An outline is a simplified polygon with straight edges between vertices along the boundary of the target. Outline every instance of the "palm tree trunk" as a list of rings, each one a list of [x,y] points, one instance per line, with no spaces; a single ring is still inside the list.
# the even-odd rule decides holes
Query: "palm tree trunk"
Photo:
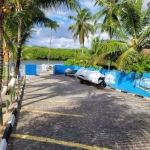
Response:
[[[14,87],[16,81],[15,74],[15,68],[14,57],[14,53],[13,52],[11,53],[12,57],[11,55],[12,61],[12,69],[11,67],[12,73],[12,78],[8,85],[8,87]]]
[[[3,31],[3,27],[4,17],[2,12],[1,11],[0,18],[0,93],[1,93],[2,87],[2,81],[3,67],[3,48],[2,47],[3,43],[2,39]],[[2,107],[2,101],[1,94],[0,95],[0,126],[4,125],[3,124],[3,120]],[[2,7],[4,3],[4,1],[1,1],[0,7]]]
[[[3,44],[2,40],[3,28],[3,17],[2,19],[0,15],[0,91],[2,87],[2,81],[3,67],[3,50],[2,46]]]
[[[22,20],[19,20],[18,27],[18,40],[17,53],[16,67],[15,70],[15,76],[13,77],[17,78],[18,73],[20,65],[21,51],[21,45],[22,47],[21,40],[21,36],[22,24]]]
[[[16,76],[15,75],[15,66],[14,57],[14,53],[12,53],[12,69],[11,67],[12,71],[12,77]]]
[[[4,57],[5,67],[5,76],[4,85],[7,86],[8,86],[9,78],[9,51],[6,46],[4,53]]]
[[[108,70],[110,70],[110,66],[112,61],[111,62],[111,57],[108,57]],[[112,33],[108,34],[110,35],[110,39],[112,40]]]
[[[5,76],[3,89],[1,93],[2,95],[6,95],[7,89],[8,89],[9,75],[9,62],[5,62]]]
[[[83,41],[82,53],[83,55],[84,51],[84,49],[83,51],[84,47],[84,43]]]
[[[9,78],[9,62],[6,62],[5,65],[5,72],[6,70],[5,75],[5,85],[8,86]]]
[[[52,29],[51,27],[50,34],[50,44],[48,56],[48,67],[49,67],[50,55],[51,44],[52,38]]]

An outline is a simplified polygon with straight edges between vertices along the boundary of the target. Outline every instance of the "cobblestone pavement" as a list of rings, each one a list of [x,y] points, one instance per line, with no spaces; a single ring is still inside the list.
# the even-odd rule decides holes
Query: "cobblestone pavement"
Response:
[[[27,78],[27,82],[25,87],[21,110],[18,114],[18,118],[9,141],[7,150],[82,150],[86,149],[93,150],[111,149],[116,150],[150,150],[150,101],[137,97],[116,91],[107,87],[105,89],[101,90],[91,85],[84,84],[80,84],[78,79],[70,77],[66,77],[61,75],[56,76],[50,75],[52,76],[39,76]]]

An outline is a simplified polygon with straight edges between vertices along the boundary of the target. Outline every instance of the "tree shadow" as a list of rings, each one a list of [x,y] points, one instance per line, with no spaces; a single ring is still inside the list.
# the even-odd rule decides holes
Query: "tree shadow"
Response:
[[[143,108],[142,110],[138,109],[141,104],[138,105],[139,99],[133,109],[134,102],[129,104],[128,101],[123,99],[123,96],[117,94],[112,90],[108,89],[102,90],[98,90],[94,87],[92,87],[85,85],[81,85],[75,81],[77,79],[69,79],[62,77],[59,82],[55,82],[55,86],[52,87],[52,93],[46,93],[46,99],[50,99],[58,95],[66,97],[69,96],[70,103],[62,106],[55,106],[55,112],[60,112],[66,114],[76,114],[84,116],[82,117],[78,117],[58,115],[54,115],[26,112],[21,112],[18,117],[18,123],[12,133],[23,134],[27,134],[42,137],[49,138],[61,141],[73,142],[92,146],[96,146],[102,148],[108,148],[117,150],[128,149],[135,149],[141,147],[142,150],[146,149],[146,145],[150,146],[148,140],[150,132],[149,128],[150,124],[149,118],[150,112]],[[43,150],[49,149],[54,150],[68,150],[83,149],[79,147],[75,147],[65,146],[60,144],[48,143],[10,138],[10,145],[7,150],[18,150],[24,148]],[[46,105],[40,102],[40,108],[35,107],[35,109],[40,109],[45,108],[44,111],[50,111],[54,110],[48,104]],[[66,94],[59,92],[60,91],[70,91]],[[41,101],[44,99],[40,98],[36,101]],[[76,87],[77,85],[81,87],[78,90]],[[38,99],[38,94],[33,96]],[[29,102],[27,105],[33,104]],[[145,141],[145,145],[141,144]],[[55,80],[58,77],[54,77]],[[145,101],[142,98],[141,101]],[[150,101],[148,104],[150,107]],[[73,95],[71,99],[71,95]]]

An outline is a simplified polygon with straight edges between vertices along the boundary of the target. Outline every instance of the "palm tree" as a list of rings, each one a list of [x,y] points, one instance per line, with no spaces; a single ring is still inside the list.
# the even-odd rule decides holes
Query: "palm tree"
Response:
[[[16,12],[17,13],[16,17],[18,25],[18,36],[17,59],[15,75],[16,77],[19,70],[21,53],[21,45],[22,47],[21,38],[21,32],[22,26],[24,21],[21,19],[19,19],[19,14],[21,15],[22,13],[22,17],[24,20],[28,20],[32,21],[32,19],[36,22],[40,20],[36,18],[38,15],[37,14],[35,18],[35,11],[36,10],[40,10],[38,9],[42,7],[45,8],[51,8],[55,9],[61,6],[67,6],[67,8],[74,8],[77,3],[77,0],[42,0],[44,1],[38,0],[24,0],[26,1],[18,0],[11,0],[13,1],[8,1],[10,5],[11,2],[11,4],[12,10]],[[5,8],[7,0],[1,0],[0,5],[0,89],[1,91],[2,83],[2,79],[3,61],[3,55],[2,42],[3,24],[5,16],[9,13],[9,10]],[[2,115],[0,115],[0,125],[4,124],[2,123]],[[2,110],[0,106],[0,114],[2,114]],[[34,14],[34,19],[32,15]],[[0,98],[0,103],[1,101],[1,96]],[[40,13],[41,15],[41,12],[39,11]],[[26,10],[28,11],[23,11]],[[35,6],[37,7],[34,7]],[[27,8],[29,9],[26,9]]]
[[[42,1],[36,0],[30,0],[24,1],[16,0],[12,0],[12,5],[15,11],[15,16],[17,20],[18,28],[18,33],[17,50],[17,59],[15,73],[15,77],[16,77],[19,70],[20,63],[21,51],[22,42],[21,44],[22,31],[22,27],[26,24],[24,24],[25,21],[28,22],[32,23],[47,22],[49,21],[48,18],[46,19],[44,14],[41,10],[40,8],[47,8],[56,9],[61,6],[67,6],[67,8],[75,8],[75,4],[77,4],[77,0],[46,0]]]
[[[20,64],[21,53],[22,45],[23,44],[22,41],[23,28],[26,28],[26,26],[33,26],[31,25],[35,22],[40,22],[41,20],[44,21],[45,17],[44,13],[35,5],[31,2],[33,1],[23,1],[15,2],[17,1],[12,1],[12,5],[15,9],[14,15],[11,17],[14,17],[14,20],[17,20],[18,28],[18,32],[17,30],[18,35],[17,40],[17,58],[15,72],[15,77],[16,79],[19,70]]]
[[[142,54],[140,53],[144,51],[144,49],[150,48],[150,44],[149,46],[150,40],[149,36],[150,34],[150,17],[149,19],[150,13],[150,8],[144,11],[142,9],[142,4],[143,4],[141,0],[127,0],[122,2],[121,7],[122,10],[120,14],[120,19],[123,30],[130,40],[104,40],[102,41],[98,51],[97,52],[98,55],[103,56],[101,55],[106,56],[110,54],[116,53],[119,54],[118,57],[117,61],[116,59],[118,69],[121,70],[125,69],[125,65],[129,65],[136,61],[137,55]]]
[[[94,16],[95,21],[96,21],[95,23],[97,28],[100,28],[101,32],[101,33],[106,32],[109,34],[110,39],[112,39],[115,35],[116,37],[121,36],[123,36],[121,32],[118,30],[121,30],[121,27],[120,22],[118,16],[120,12],[119,9],[119,0],[96,0],[95,5],[101,6],[103,8],[99,10]],[[101,19],[103,20],[102,23],[96,23]]]
[[[100,41],[101,41],[99,37],[95,37],[95,35],[92,39],[91,44],[91,49],[90,53],[91,57],[91,63],[94,64],[98,64],[101,60],[100,61],[98,54],[97,56],[97,52],[99,49],[100,45]]]
[[[8,14],[9,12],[9,6],[7,4],[7,0],[3,1],[5,0],[1,0],[0,5],[0,90],[1,92],[2,85],[2,81],[3,67],[3,40],[2,42],[3,34],[3,26],[4,20]],[[2,110],[2,99],[0,94],[0,125],[3,125],[3,121]]]
[[[126,37],[123,33],[121,29],[121,26],[119,18],[120,10],[120,0],[96,0],[95,5],[98,5],[102,7],[94,16],[95,21],[95,25],[96,29],[100,28],[101,33],[106,32],[108,33],[110,39],[115,38],[126,38]],[[104,62],[108,64],[108,68],[110,71],[110,65],[112,62],[112,58],[114,57],[108,55],[107,58],[107,60],[105,60],[101,58],[100,59],[101,62]],[[103,20],[102,23],[96,23],[101,19]],[[97,60],[98,62],[98,57],[94,60]]]
[[[16,12],[16,13],[20,12],[24,12],[21,14],[24,14],[24,18],[22,15],[22,18],[27,19],[33,20],[29,17],[30,16],[31,16],[30,13],[33,14],[37,7],[38,8],[46,8],[57,9],[61,6],[66,7],[70,9],[72,9],[77,5],[79,5],[78,0],[69,0],[71,1],[65,0],[42,0],[44,1],[39,0],[35,0],[33,1],[29,0],[25,1],[17,0],[8,1],[6,0],[2,0],[0,4],[0,67],[0,88],[2,84],[2,71],[3,65],[2,67],[3,61],[3,55],[2,42],[3,24],[5,16],[9,13],[9,10],[8,7],[12,8],[12,10]],[[20,30],[22,25],[22,21],[18,20],[18,16],[17,18],[18,26],[18,60],[16,64],[16,75],[19,69],[20,61],[19,61],[21,54],[21,37]],[[28,11],[22,11],[26,8],[28,8]],[[9,4],[7,8],[7,6],[7,2],[9,2]],[[30,15],[29,16],[27,16],[25,15],[28,14]],[[32,6],[37,6],[36,8]],[[34,10],[32,9],[35,8]]]
[[[34,0],[35,4],[36,5],[45,9],[45,8],[48,9],[46,8],[52,9],[56,9],[54,10],[61,8],[73,9],[77,7],[79,7],[79,0],[41,0],[43,1],[39,0]]]
[[[70,26],[68,29],[68,30],[72,30],[70,31],[74,32],[74,35],[73,35],[75,42],[78,37],[79,37],[80,46],[81,44],[84,47],[85,40],[85,36],[88,40],[89,38],[89,32],[93,34],[94,28],[93,30],[93,25],[87,22],[92,20],[92,14],[86,9],[85,8],[83,9],[79,8],[81,9],[76,9],[77,14],[76,18],[75,16],[68,16],[70,20],[71,19],[75,21],[75,24]],[[82,52],[83,54],[83,50],[82,48]]]
[[[48,66],[49,66],[50,52],[51,47],[52,35],[52,30],[53,28],[56,32],[56,28],[60,27],[59,26],[56,21],[52,21],[52,19],[50,22],[45,24],[45,27],[49,27],[50,29],[50,44],[48,56]]]
[[[4,57],[5,71],[4,83],[3,90],[1,93],[4,95],[6,94],[9,80],[9,62],[10,58],[9,60],[10,56],[10,53],[14,51],[14,47],[12,42],[6,32],[5,31],[7,30],[4,29],[3,39],[3,43]]]

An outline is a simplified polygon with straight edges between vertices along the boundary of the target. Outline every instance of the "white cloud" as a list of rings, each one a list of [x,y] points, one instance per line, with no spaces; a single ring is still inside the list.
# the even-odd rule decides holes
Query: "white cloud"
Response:
[[[147,8],[149,6],[146,4],[150,3],[150,0],[144,0],[143,3],[143,8]]]
[[[68,16],[71,15],[75,15],[76,13],[75,11],[71,11],[67,10],[63,11],[59,10],[60,11],[47,10],[43,11],[45,12],[46,16],[53,20],[56,20],[60,26],[60,28],[57,28],[55,33],[53,30],[53,34],[52,47],[73,48],[79,48],[80,46],[79,42],[77,39],[74,43],[73,35],[71,31],[68,31],[68,27],[75,22],[72,22],[74,21],[68,19]],[[27,44],[30,45],[48,46],[49,47],[50,29],[46,28],[36,28],[37,33],[32,34],[32,37]],[[83,0],[81,3],[82,6],[89,8],[92,13],[96,13],[95,12],[98,8],[99,7],[94,7],[94,3],[93,2],[91,6],[91,1],[89,0],[88,2],[85,0]],[[90,47],[90,43],[86,41],[85,40],[85,45],[86,47]]]
[[[99,8],[99,6],[95,6],[94,4],[96,3],[93,1],[90,0],[86,1],[82,1],[81,4],[82,6],[88,8],[91,12],[93,14],[97,12]]]
[[[70,11],[65,9],[65,11],[60,11],[62,10],[56,11],[58,12],[51,10],[45,10],[45,12],[46,16],[53,20],[56,20],[57,22],[60,26],[60,28],[57,28],[56,31],[57,32],[53,31],[52,36],[53,34],[52,43],[52,47],[58,48],[56,47],[67,48],[79,48],[80,46],[79,41],[74,42],[73,35],[71,32],[72,31],[68,31],[68,27],[75,22],[72,22],[74,21],[68,19],[69,14],[70,15],[74,15],[76,14],[75,11]],[[48,28],[35,28],[35,29],[37,32],[33,34],[32,33],[32,37],[27,44],[28,45],[34,45],[45,46],[49,47],[50,33],[50,29]],[[80,4],[84,7],[90,8],[89,9],[91,12],[93,14],[98,11],[99,7],[98,6],[94,6],[94,2],[91,2],[91,0],[82,0]],[[104,33],[100,35],[101,39],[105,39],[108,38],[108,34],[106,33]],[[143,8],[147,8],[147,3],[150,2],[150,0],[144,0],[143,7]],[[90,46],[91,38],[88,43],[87,39],[85,42],[85,46],[89,48],[90,48]],[[99,35],[99,33],[96,34]],[[92,23],[91,21],[90,23]]]

